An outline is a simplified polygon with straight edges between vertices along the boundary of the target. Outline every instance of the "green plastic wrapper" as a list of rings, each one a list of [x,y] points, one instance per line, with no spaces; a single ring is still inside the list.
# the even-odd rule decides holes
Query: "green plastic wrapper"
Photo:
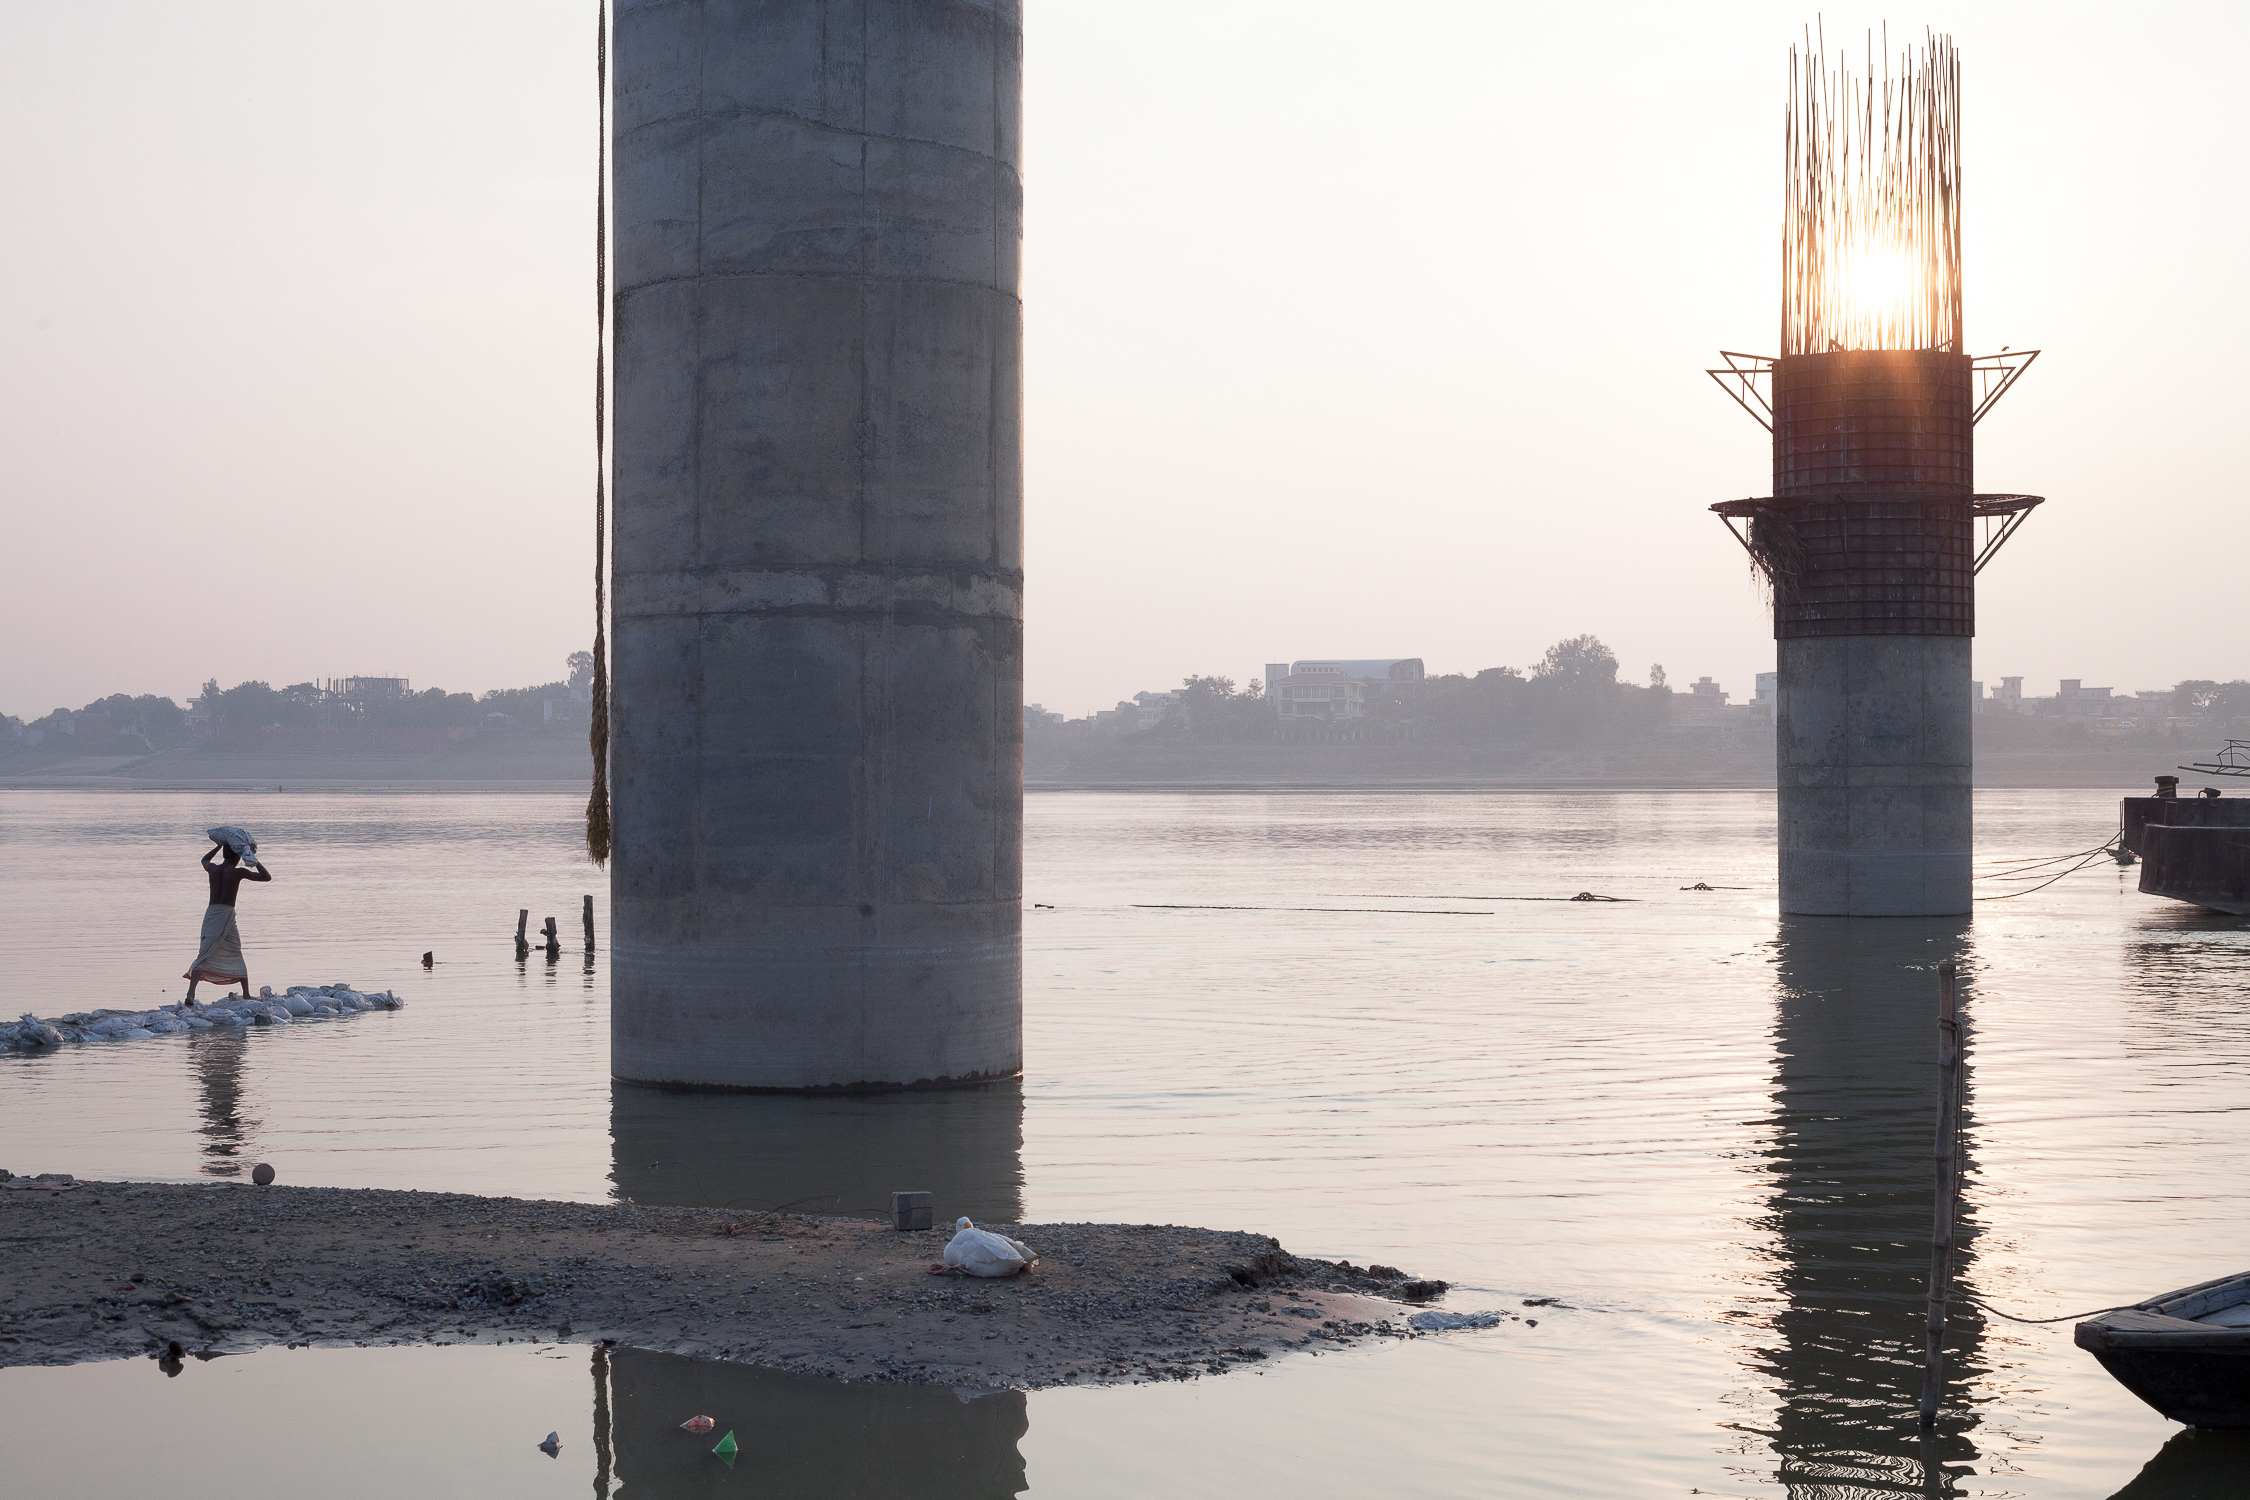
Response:
[[[720,1440],[712,1451],[716,1455],[727,1461],[730,1467],[738,1452],[738,1446],[731,1428]]]

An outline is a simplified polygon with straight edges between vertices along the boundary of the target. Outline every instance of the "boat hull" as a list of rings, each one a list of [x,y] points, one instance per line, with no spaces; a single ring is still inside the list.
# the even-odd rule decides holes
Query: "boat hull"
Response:
[[[2250,914],[2250,827],[2184,826],[2150,822],[2140,829],[2141,891],[2236,915]]]
[[[2140,1399],[2166,1417],[2199,1428],[2250,1429],[2250,1346],[2240,1351],[2096,1350],[2095,1357],[2105,1370]]]
[[[2239,1273],[2158,1296],[2135,1306],[2111,1309],[2076,1325],[2073,1342],[2093,1354],[2102,1366],[2133,1394],[2168,1418],[2201,1428],[2250,1430],[2250,1327],[2238,1321],[2250,1299],[2250,1273]]]

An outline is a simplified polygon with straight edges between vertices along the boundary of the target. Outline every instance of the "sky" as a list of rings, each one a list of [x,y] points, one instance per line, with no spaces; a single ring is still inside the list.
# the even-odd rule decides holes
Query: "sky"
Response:
[[[1741,552],[1706,506],[1770,491],[1767,436],[1702,374],[1721,348],[1771,353],[1777,339],[1785,56],[1812,12],[1772,5],[1422,3],[1394,8],[1311,0],[1029,0],[1025,39],[1027,699],[1076,715],[1199,672],[1250,679],[1270,660],[1421,655],[1432,672],[1529,665],[1558,637],[1599,634],[1633,680],[1711,676],[1740,698],[1773,659],[1770,625]],[[0,630],[0,711],[28,718],[116,691],[187,697],[202,683],[391,674],[460,692],[553,680],[592,636],[594,5],[573,0],[468,0],[359,6],[181,0],[0,0]],[[2238,627],[2246,477],[2236,457],[2249,231],[2237,99],[2250,7],[1961,3],[1937,12],[1826,14],[1829,42],[1948,29],[1962,52],[1968,346],[2045,351],[1978,430],[1978,489],[2049,497],[1981,579],[1976,675],[2142,689],[2250,675],[2250,637]]]

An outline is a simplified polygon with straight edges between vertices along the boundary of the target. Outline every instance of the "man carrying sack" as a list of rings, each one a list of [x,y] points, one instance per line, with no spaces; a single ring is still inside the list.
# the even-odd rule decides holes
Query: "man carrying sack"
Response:
[[[225,826],[207,830],[214,847],[200,858],[209,882],[209,903],[203,919],[200,948],[195,961],[183,977],[189,980],[186,1003],[193,1006],[198,982],[211,981],[226,987],[239,983],[247,999],[250,988],[236,920],[235,903],[239,886],[246,881],[270,882],[270,871],[257,858],[255,840],[239,827]]]

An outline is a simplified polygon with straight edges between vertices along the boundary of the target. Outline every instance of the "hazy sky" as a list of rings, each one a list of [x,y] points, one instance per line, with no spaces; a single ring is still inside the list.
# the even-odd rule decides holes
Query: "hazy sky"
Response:
[[[1705,506],[1770,490],[1765,435],[1700,373],[1721,347],[1771,353],[1776,337],[1785,51],[1811,12],[1777,5],[1328,4],[1318,0],[1029,0],[1026,33],[1028,698],[1077,714],[1197,671],[1251,677],[1268,658],[1420,654],[1434,672],[1530,663],[1557,636],[1597,632],[1638,679],[1653,661],[1746,695],[1773,646],[1743,555]],[[334,4],[0,0],[0,489],[7,572],[0,710],[28,717],[116,690],[188,696],[201,681],[389,673],[461,691],[549,680],[590,635],[593,5],[571,0]],[[1949,28],[1963,52],[1967,315],[1972,352],[2041,346],[2041,362],[1979,428],[1978,488],[2051,497],[1981,581],[1977,673],[2148,689],[2185,677],[2248,677],[2240,444],[2246,224],[2239,73],[2250,8],[1963,3],[1935,13],[1827,15],[1829,40]]]

